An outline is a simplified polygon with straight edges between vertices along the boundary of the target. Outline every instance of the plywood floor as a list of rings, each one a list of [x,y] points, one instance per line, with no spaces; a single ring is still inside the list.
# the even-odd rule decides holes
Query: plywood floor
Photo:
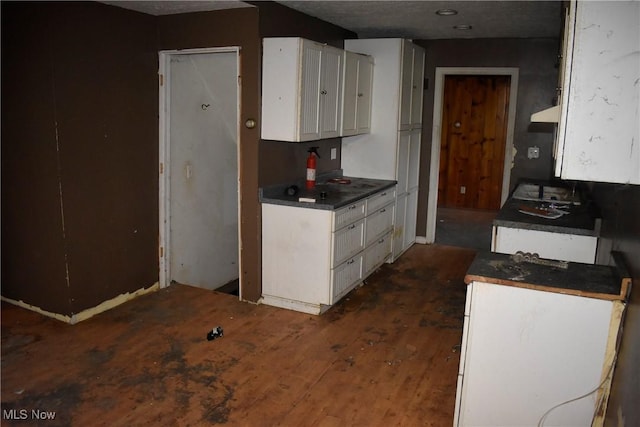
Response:
[[[2,425],[194,426],[216,424],[247,426],[418,426],[447,426],[452,424],[465,294],[464,275],[476,252],[472,250],[436,245],[416,245],[392,265],[384,265],[364,286],[357,289],[323,315],[318,317],[271,307],[240,302],[232,295],[178,285],[139,298],[79,324],[71,326],[4,303],[2,307]],[[55,419],[44,424],[33,419],[35,410],[55,413]],[[220,324],[225,337],[207,342],[207,331]],[[7,420],[9,414],[28,416],[19,422]]]

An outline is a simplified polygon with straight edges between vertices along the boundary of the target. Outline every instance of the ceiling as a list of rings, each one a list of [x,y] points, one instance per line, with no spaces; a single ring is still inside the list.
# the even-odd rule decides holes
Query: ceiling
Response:
[[[361,38],[396,37],[415,39],[488,38],[534,38],[559,37],[561,24],[561,1],[487,1],[483,0],[461,1],[439,1],[434,0],[412,1],[398,0],[390,1],[290,0],[279,0],[280,4],[318,18],[354,32]],[[154,15],[162,15],[245,7],[254,7],[250,4],[234,0],[229,1],[103,1],[106,3]],[[441,9],[454,9],[458,13],[451,16],[438,16],[435,12]],[[471,30],[457,30],[452,27],[462,24],[471,25]]]

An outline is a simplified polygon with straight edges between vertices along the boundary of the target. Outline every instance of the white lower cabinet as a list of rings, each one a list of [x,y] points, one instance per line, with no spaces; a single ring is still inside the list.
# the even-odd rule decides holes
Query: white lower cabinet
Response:
[[[552,232],[540,230],[494,226],[492,236],[492,251],[507,254],[514,254],[519,251],[531,253],[536,253],[542,258],[591,264],[595,263],[598,241],[597,236]]]
[[[540,426],[544,418],[544,426],[591,426],[595,414],[602,404],[601,399],[610,383],[604,380],[612,374],[615,361],[615,342],[624,309],[624,302],[495,284],[487,277],[488,282],[474,281],[468,286],[459,368],[454,421],[455,427],[476,426]]]
[[[391,257],[391,247],[395,202],[395,188],[390,188],[333,211],[305,207],[263,203],[262,208],[262,303],[312,314],[322,313],[360,283],[379,266]]]

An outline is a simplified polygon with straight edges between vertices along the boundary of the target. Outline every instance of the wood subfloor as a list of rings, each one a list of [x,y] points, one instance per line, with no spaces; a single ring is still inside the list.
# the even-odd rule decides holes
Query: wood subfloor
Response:
[[[231,295],[177,284],[141,297],[75,325],[69,325],[8,304],[2,303],[1,370],[2,425],[147,426],[195,426],[217,424],[244,426],[447,426],[452,425],[465,296],[464,275],[475,254],[474,250],[437,245],[415,245],[392,265],[384,265],[369,280],[320,317],[266,306],[241,302]],[[33,410],[55,412],[55,419],[44,423],[33,419]],[[206,333],[217,325],[224,329],[224,337],[207,342]],[[27,420],[8,420],[10,415],[27,414]]]

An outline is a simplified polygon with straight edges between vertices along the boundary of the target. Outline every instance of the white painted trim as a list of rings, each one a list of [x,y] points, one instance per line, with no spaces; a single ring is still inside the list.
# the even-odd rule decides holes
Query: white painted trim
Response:
[[[118,306],[139,296],[160,290],[158,282],[147,288],[141,288],[133,292],[128,292],[105,301],[94,307],[83,310],[70,316],[48,311],[27,303],[21,300],[15,300],[2,296],[1,300],[43,315],[72,325]]]
[[[420,244],[425,245],[423,244],[428,244],[427,238],[424,236],[416,236],[415,242],[416,244]]]
[[[432,128],[431,157],[427,211],[426,243],[434,243],[435,237],[437,214],[437,205],[441,133],[441,126],[444,91],[444,80],[447,75],[511,75],[511,84],[507,128],[507,134],[505,143],[504,164],[501,197],[501,206],[505,202],[508,196],[510,183],[510,174],[515,153],[513,144],[515,123],[519,69],[514,67],[436,67],[435,74],[434,101],[434,107]]]
[[[159,51],[159,168],[163,171],[159,175],[159,249],[158,253],[159,259],[159,288],[170,286],[170,202],[170,142],[169,138],[170,130],[169,110],[170,102],[170,65],[171,57],[177,55],[206,54],[235,52],[236,56],[238,77],[237,82],[237,129],[238,211],[238,245],[239,299],[242,299],[242,263],[241,259],[242,243],[241,216],[242,208],[240,172],[241,168],[240,147],[241,143],[240,138],[241,132],[240,116],[241,84],[241,74],[240,47],[236,46],[229,47],[203,48]]]

